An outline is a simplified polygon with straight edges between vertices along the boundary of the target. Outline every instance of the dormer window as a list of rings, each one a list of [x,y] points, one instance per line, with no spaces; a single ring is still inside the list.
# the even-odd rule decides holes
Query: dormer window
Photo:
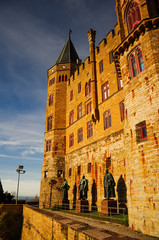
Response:
[[[137,3],[134,1],[132,1],[129,7],[127,14],[127,18],[128,32],[130,32],[137,27],[137,26],[141,20],[141,16],[140,9],[138,3]]]

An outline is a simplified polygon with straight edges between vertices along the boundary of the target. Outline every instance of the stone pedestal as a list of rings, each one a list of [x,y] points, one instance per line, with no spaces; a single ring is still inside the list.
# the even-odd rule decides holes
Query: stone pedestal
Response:
[[[62,209],[67,210],[69,210],[69,200],[60,200],[59,203],[60,206],[62,206]]]
[[[108,215],[106,216],[110,215],[117,214],[117,201],[115,200],[110,199],[108,200],[104,199],[101,203],[101,214],[104,215]]]
[[[90,211],[89,210],[89,204],[87,200],[77,200],[76,203],[76,212],[82,212],[82,213]]]

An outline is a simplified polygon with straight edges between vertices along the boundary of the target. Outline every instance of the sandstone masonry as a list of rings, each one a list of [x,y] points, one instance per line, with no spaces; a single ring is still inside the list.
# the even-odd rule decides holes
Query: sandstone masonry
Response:
[[[69,35],[65,45],[55,64],[48,71],[48,88],[45,131],[44,158],[41,177],[40,208],[58,205],[61,198],[61,185],[65,177],[70,185],[69,195],[70,207],[74,207],[78,198],[78,185],[83,173],[89,182],[88,200],[90,211],[93,205],[100,211],[101,202],[104,198],[103,179],[106,168],[113,174],[116,184],[116,198],[119,206],[125,204],[128,210],[130,228],[159,237],[159,112],[159,33],[158,2],[154,0],[150,3],[145,0],[116,0],[117,24],[96,47],[95,40],[96,32],[90,28],[88,33],[89,49],[90,55],[83,63],[79,58]]]

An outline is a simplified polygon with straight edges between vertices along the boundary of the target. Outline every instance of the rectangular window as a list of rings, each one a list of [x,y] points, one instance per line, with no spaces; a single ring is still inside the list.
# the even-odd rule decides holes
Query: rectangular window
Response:
[[[120,108],[121,120],[122,122],[125,118],[125,110],[124,101],[120,102]]]
[[[58,178],[59,177],[63,177],[63,170],[58,170],[57,173]]]
[[[77,170],[77,174],[80,175],[81,173],[81,166],[78,166]]]
[[[141,126],[141,136],[142,140],[146,140],[147,138],[147,134],[146,125],[142,125],[144,126]]]
[[[74,112],[73,109],[70,113],[69,120],[70,125],[73,124],[74,120]]]
[[[73,133],[69,135],[69,147],[72,147],[74,144],[74,134]]]
[[[109,84],[107,81],[102,87],[102,93],[103,101],[107,99],[109,96]]]
[[[52,93],[49,97],[49,105],[50,107],[53,103],[53,95]]]
[[[147,140],[147,132],[146,125],[146,121],[143,121],[141,122],[137,124],[136,124],[135,128],[136,126],[136,139],[137,143],[143,142]]]
[[[107,110],[104,114],[104,129],[106,129],[110,127],[111,127],[111,113],[109,109],[108,112]]]
[[[93,122],[91,121],[87,123],[87,138],[89,138],[89,137],[93,136]]]
[[[83,140],[83,128],[79,128],[81,129],[78,129],[78,143],[82,142]]]
[[[87,114],[89,114],[92,110],[91,102],[90,101],[87,105]]]
[[[82,92],[81,91],[81,83],[82,82],[78,83],[78,93]]]
[[[52,128],[52,116],[50,116],[48,117],[47,126],[47,131],[51,130]]]
[[[51,140],[47,140],[46,143],[46,152],[52,151],[51,150]]]
[[[121,78],[118,78],[118,85],[119,89],[123,88],[123,82]]]
[[[114,60],[113,53],[113,49],[110,53],[109,51],[109,59],[110,65]]]
[[[82,117],[82,103],[80,103],[77,108],[77,119],[78,119]]]
[[[100,73],[103,72],[103,61],[102,59],[99,63],[99,71]]]
[[[70,101],[74,100],[73,99],[73,90],[71,90],[70,95]]]
[[[88,173],[92,172],[91,171],[91,163],[88,163]]]
[[[73,169],[69,168],[69,178],[72,174],[72,170]]]
[[[48,175],[48,171],[44,171],[44,178],[47,178]]]

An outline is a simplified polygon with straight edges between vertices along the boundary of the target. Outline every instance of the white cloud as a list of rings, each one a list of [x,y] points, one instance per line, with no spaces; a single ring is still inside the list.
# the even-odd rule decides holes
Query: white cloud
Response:
[[[0,154],[0,158],[14,159],[21,159],[23,158],[20,156],[16,156],[18,155],[14,156],[2,154]],[[29,160],[42,161],[43,159],[42,158],[28,157],[24,156],[26,157],[23,157],[24,160]]]
[[[33,196],[38,195],[39,197],[40,191],[40,181],[30,180],[22,180],[21,178],[19,188],[19,196]],[[5,179],[5,181],[4,179],[2,183],[3,185],[3,189],[5,193],[5,191],[12,192],[16,192],[17,190],[17,181],[9,179]]]
[[[43,153],[44,143],[44,118],[40,112],[36,112],[27,114],[21,114],[17,113],[12,116],[12,113],[3,112],[4,115],[6,120],[4,122],[3,117],[0,121],[0,130],[1,134],[0,139],[0,145],[1,149],[3,146],[4,153],[0,156],[8,154],[4,154],[5,150],[16,151],[17,151],[18,155],[17,157],[24,156],[26,157],[32,155],[32,156],[41,153]],[[12,119],[12,121],[9,120]]]

